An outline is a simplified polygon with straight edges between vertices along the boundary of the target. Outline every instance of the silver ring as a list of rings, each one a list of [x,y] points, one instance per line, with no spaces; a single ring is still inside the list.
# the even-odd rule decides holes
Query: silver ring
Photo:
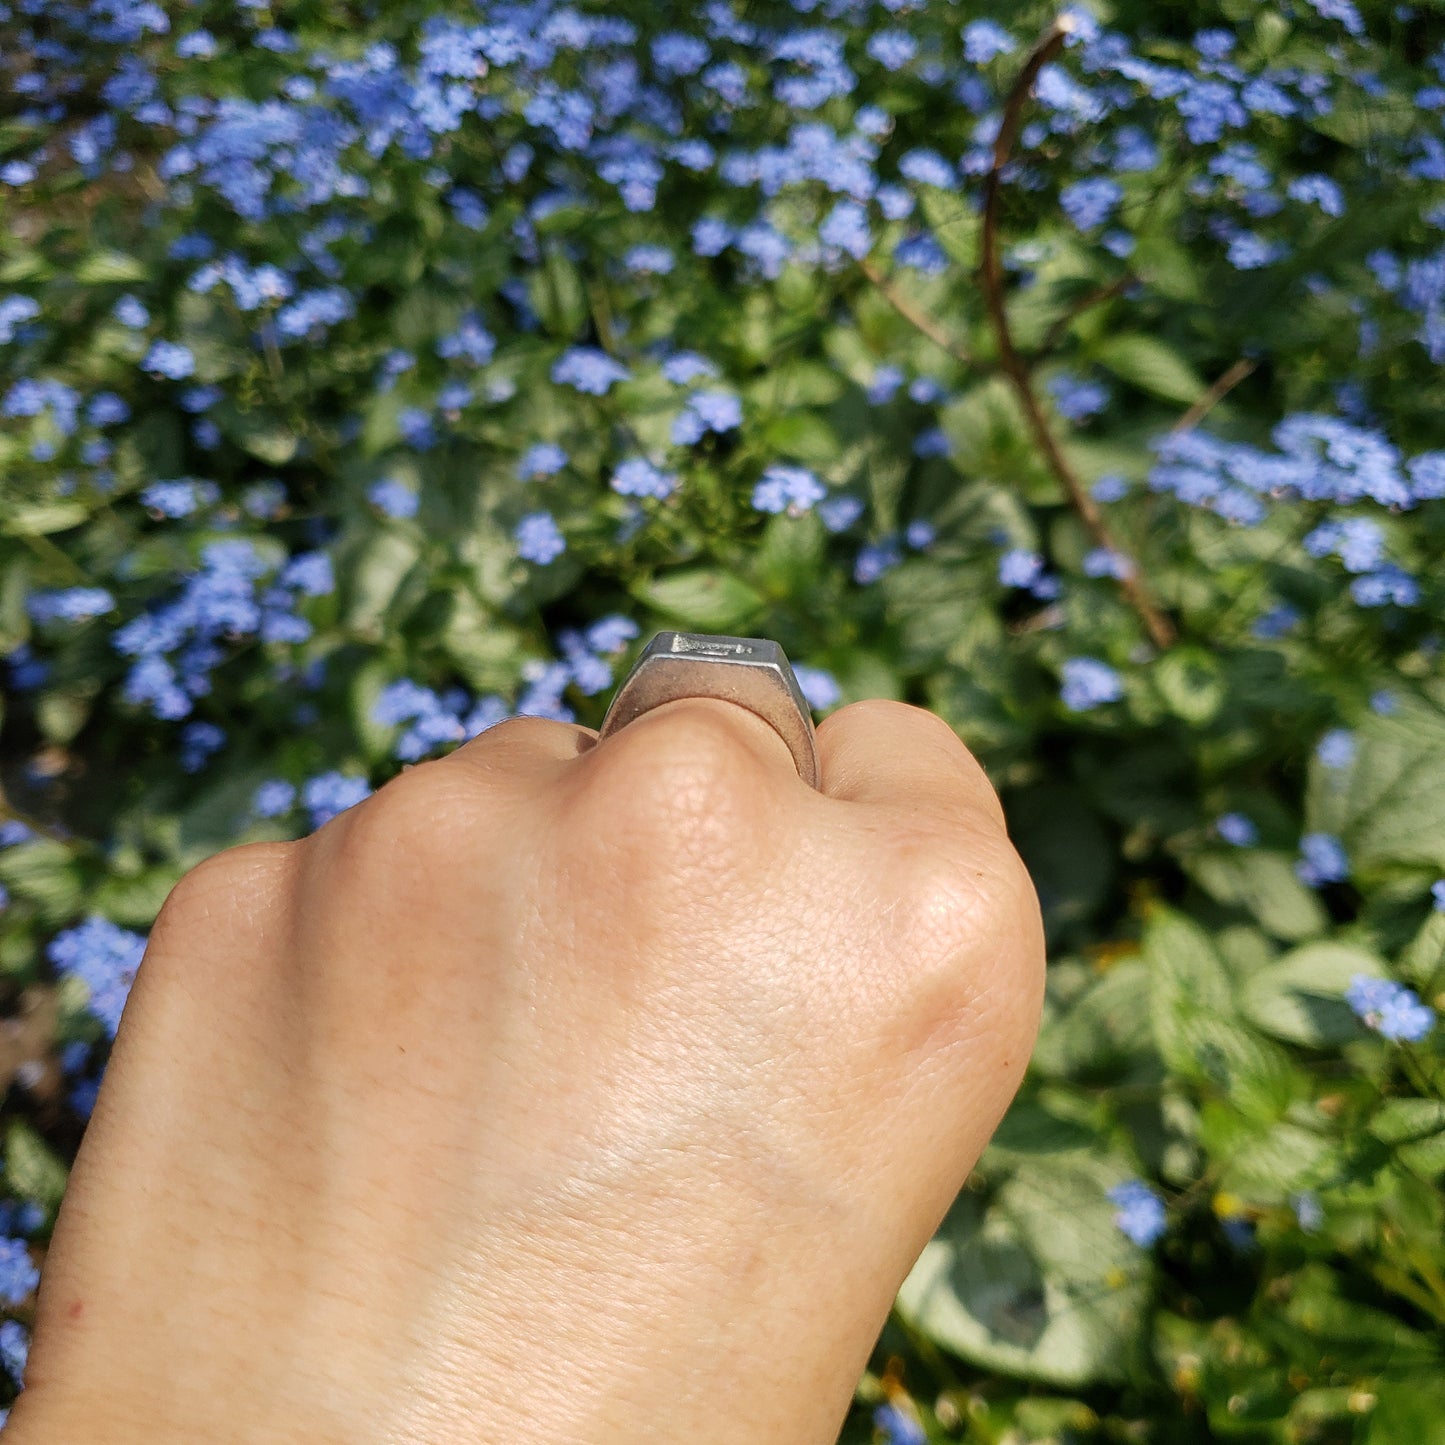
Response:
[[[745,708],[773,727],[790,750],[802,781],[817,789],[820,769],[810,710],[782,648],[771,640],[663,631],[657,634],[647,645],[612,699],[598,736],[602,740],[650,710],[677,699],[701,697],[721,699]]]

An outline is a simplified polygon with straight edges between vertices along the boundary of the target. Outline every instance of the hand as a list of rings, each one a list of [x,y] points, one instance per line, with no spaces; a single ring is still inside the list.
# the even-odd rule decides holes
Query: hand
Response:
[[[819,729],[825,793],[803,786],[778,736],[752,715],[724,701],[686,700],[655,710],[598,746],[588,730],[530,718],[504,723],[446,758],[415,767],[305,841],[234,848],[186,875],[157,919],[46,1261],[28,1380],[6,1436],[14,1442],[387,1442],[831,1442],[899,1284],[946,1210],[1016,1089],[1038,1024],[1043,950],[1037,903],[983,771],[943,723],[923,711],[884,702],[843,708]]]

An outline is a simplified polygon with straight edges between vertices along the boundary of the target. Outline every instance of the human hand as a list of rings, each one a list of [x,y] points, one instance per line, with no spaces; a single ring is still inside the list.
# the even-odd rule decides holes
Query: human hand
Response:
[[[1044,955],[1037,903],[983,771],[941,721],[883,701],[843,708],[818,729],[824,791],[806,788],[778,736],[745,710],[712,699],[660,707],[595,747],[588,730],[531,718],[503,723],[446,758],[417,766],[301,843],[248,845],[216,856],[181,881],[154,927],[47,1258],[27,1379],[6,1439],[29,1442],[440,1442],[833,1441],[896,1289],[978,1157],[1019,1082],[1036,1030]]]

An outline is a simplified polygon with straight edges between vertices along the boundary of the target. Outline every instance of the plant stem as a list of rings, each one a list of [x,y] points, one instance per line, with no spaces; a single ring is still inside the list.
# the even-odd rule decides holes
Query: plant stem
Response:
[[[872,259],[864,257],[859,264],[862,273],[902,318],[960,364],[968,368],[976,368],[978,364],[975,358],[953,339],[947,331],[900,292],[891,279],[883,274]]]
[[[1125,558],[1128,566],[1119,586],[1157,648],[1165,649],[1175,640],[1175,628],[1143,586],[1137,565],[1123,551],[1098,507],[1061,450],[1032,382],[1029,366],[1016,348],[1007,314],[1004,277],[1000,247],[1000,218],[1003,174],[1022,123],[1024,109],[1039,71],[1059,52],[1073,26],[1067,15],[1057,18],[1035,45],[1007,98],[990,170],[986,179],[980,278],[1004,373],[1016,391],[1026,419],[1045,460],[1096,543]]]
[[[1171,434],[1177,435],[1191,430],[1236,386],[1257,368],[1258,362],[1242,357],[1217,379],[1204,394],[1181,417],[1171,429]]]

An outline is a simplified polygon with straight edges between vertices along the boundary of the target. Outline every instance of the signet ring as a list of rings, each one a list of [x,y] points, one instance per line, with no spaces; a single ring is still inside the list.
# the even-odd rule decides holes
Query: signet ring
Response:
[[[714,698],[740,705],[770,725],[789,748],[802,781],[814,788],[819,787],[820,767],[810,710],[783,649],[772,640],[662,631],[649,642],[612,699],[598,735],[603,740],[647,712],[669,702],[685,698]]]

